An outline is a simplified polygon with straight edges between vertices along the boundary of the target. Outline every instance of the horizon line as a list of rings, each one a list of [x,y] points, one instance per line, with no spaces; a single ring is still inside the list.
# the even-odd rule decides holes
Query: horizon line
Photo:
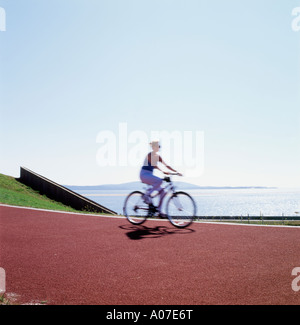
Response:
[[[287,188],[291,188],[296,189],[299,187],[291,187],[283,186],[285,187],[274,186],[254,185],[200,185],[192,183],[180,181],[173,181],[173,183],[181,183],[201,188],[263,188],[270,189]],[[68,187],[91,187],[116,186],[127,185],[135,183],[139,183],[143,185],[147,185],[139,181],[130,181],[132,182],[116,183],[109,183],[93,185],[77,185],[75,184],[73,185],[67,184],[62,185]]]

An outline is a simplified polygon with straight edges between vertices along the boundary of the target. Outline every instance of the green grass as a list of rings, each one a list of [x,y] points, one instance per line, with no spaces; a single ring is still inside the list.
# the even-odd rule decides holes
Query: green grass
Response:
[[[50,199],[44,195],[39,194],[39,192],[35,191],[31,188],[21,183],[16,179],[10,176],[4,175],[0,173],[0,203],[11,205],[37,208],[55,210],[65,211],[72,212],[78,212],[78,211],[59,202],[54,201]]]
[[[18,303],[17,299],[12,296],[11,294],[7,294],[3,293],[4,294],[0,295],[0,305],[12,305],[17,306],[15,305],[20,305],[20,303]],[[47,301],[35,301],[37,302],[27,303],[24,305],[46,305],[47,303]]]
[[[5,294],[2,294],[0,297],[0,305],[12,305],[11,301],[7,298],[6,298]]]

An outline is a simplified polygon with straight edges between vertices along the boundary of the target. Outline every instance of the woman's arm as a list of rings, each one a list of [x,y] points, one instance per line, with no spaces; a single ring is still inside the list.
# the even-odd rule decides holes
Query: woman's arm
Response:
[[[170,166],[165,163],[159,155],[159,160],[162,164],[166,166],[166,168],[167,168],[175,173],[177,173],[181,175],[180,173],[179,173],[174,169]],[[165,172],[158,168],[159,170],[166,174],[168,174],[168,172]]]

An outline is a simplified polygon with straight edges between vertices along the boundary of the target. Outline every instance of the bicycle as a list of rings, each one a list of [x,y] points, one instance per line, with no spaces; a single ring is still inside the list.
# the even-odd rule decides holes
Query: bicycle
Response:
[[[163,199],[163,203],[168,195],[170,196],[166,204],[166,216],[172,225],[179,228],[184,228],[190,225],[193,221],[196,215],[196,205],[194,199],[187,193],[183,191],[176,191],[174,186],[170,177],[166,177],[162,180],[167,184],[164,189],[167,192]],[[140,225],[146,221],[147,219],[155,216],[159,212],[157,207],[153,201],[160,193],[156,193],[154,196],[150,196],[150,202],[145,202],[145,192],[139,191],[133,191],[125,199],[123,208],[123,212],[129,222],[135,225]],[[178,173],[168,175],[179,175]]]

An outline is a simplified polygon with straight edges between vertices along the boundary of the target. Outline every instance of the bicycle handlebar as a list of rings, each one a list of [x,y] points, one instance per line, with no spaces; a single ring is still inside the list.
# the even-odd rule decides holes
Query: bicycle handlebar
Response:
[[[175,173],[169,173],[169,172],[165,175],[174,176],[176,175],[177,176],[184,176],[182,174],[177,172]]]
[[[166,176],[165,178],[164,176],[164,181],[168,182],[172,182],[171,181],[170,177]],[[173,175],[184,176],[182,174],[178,173],[168,173],[168,175]]]

